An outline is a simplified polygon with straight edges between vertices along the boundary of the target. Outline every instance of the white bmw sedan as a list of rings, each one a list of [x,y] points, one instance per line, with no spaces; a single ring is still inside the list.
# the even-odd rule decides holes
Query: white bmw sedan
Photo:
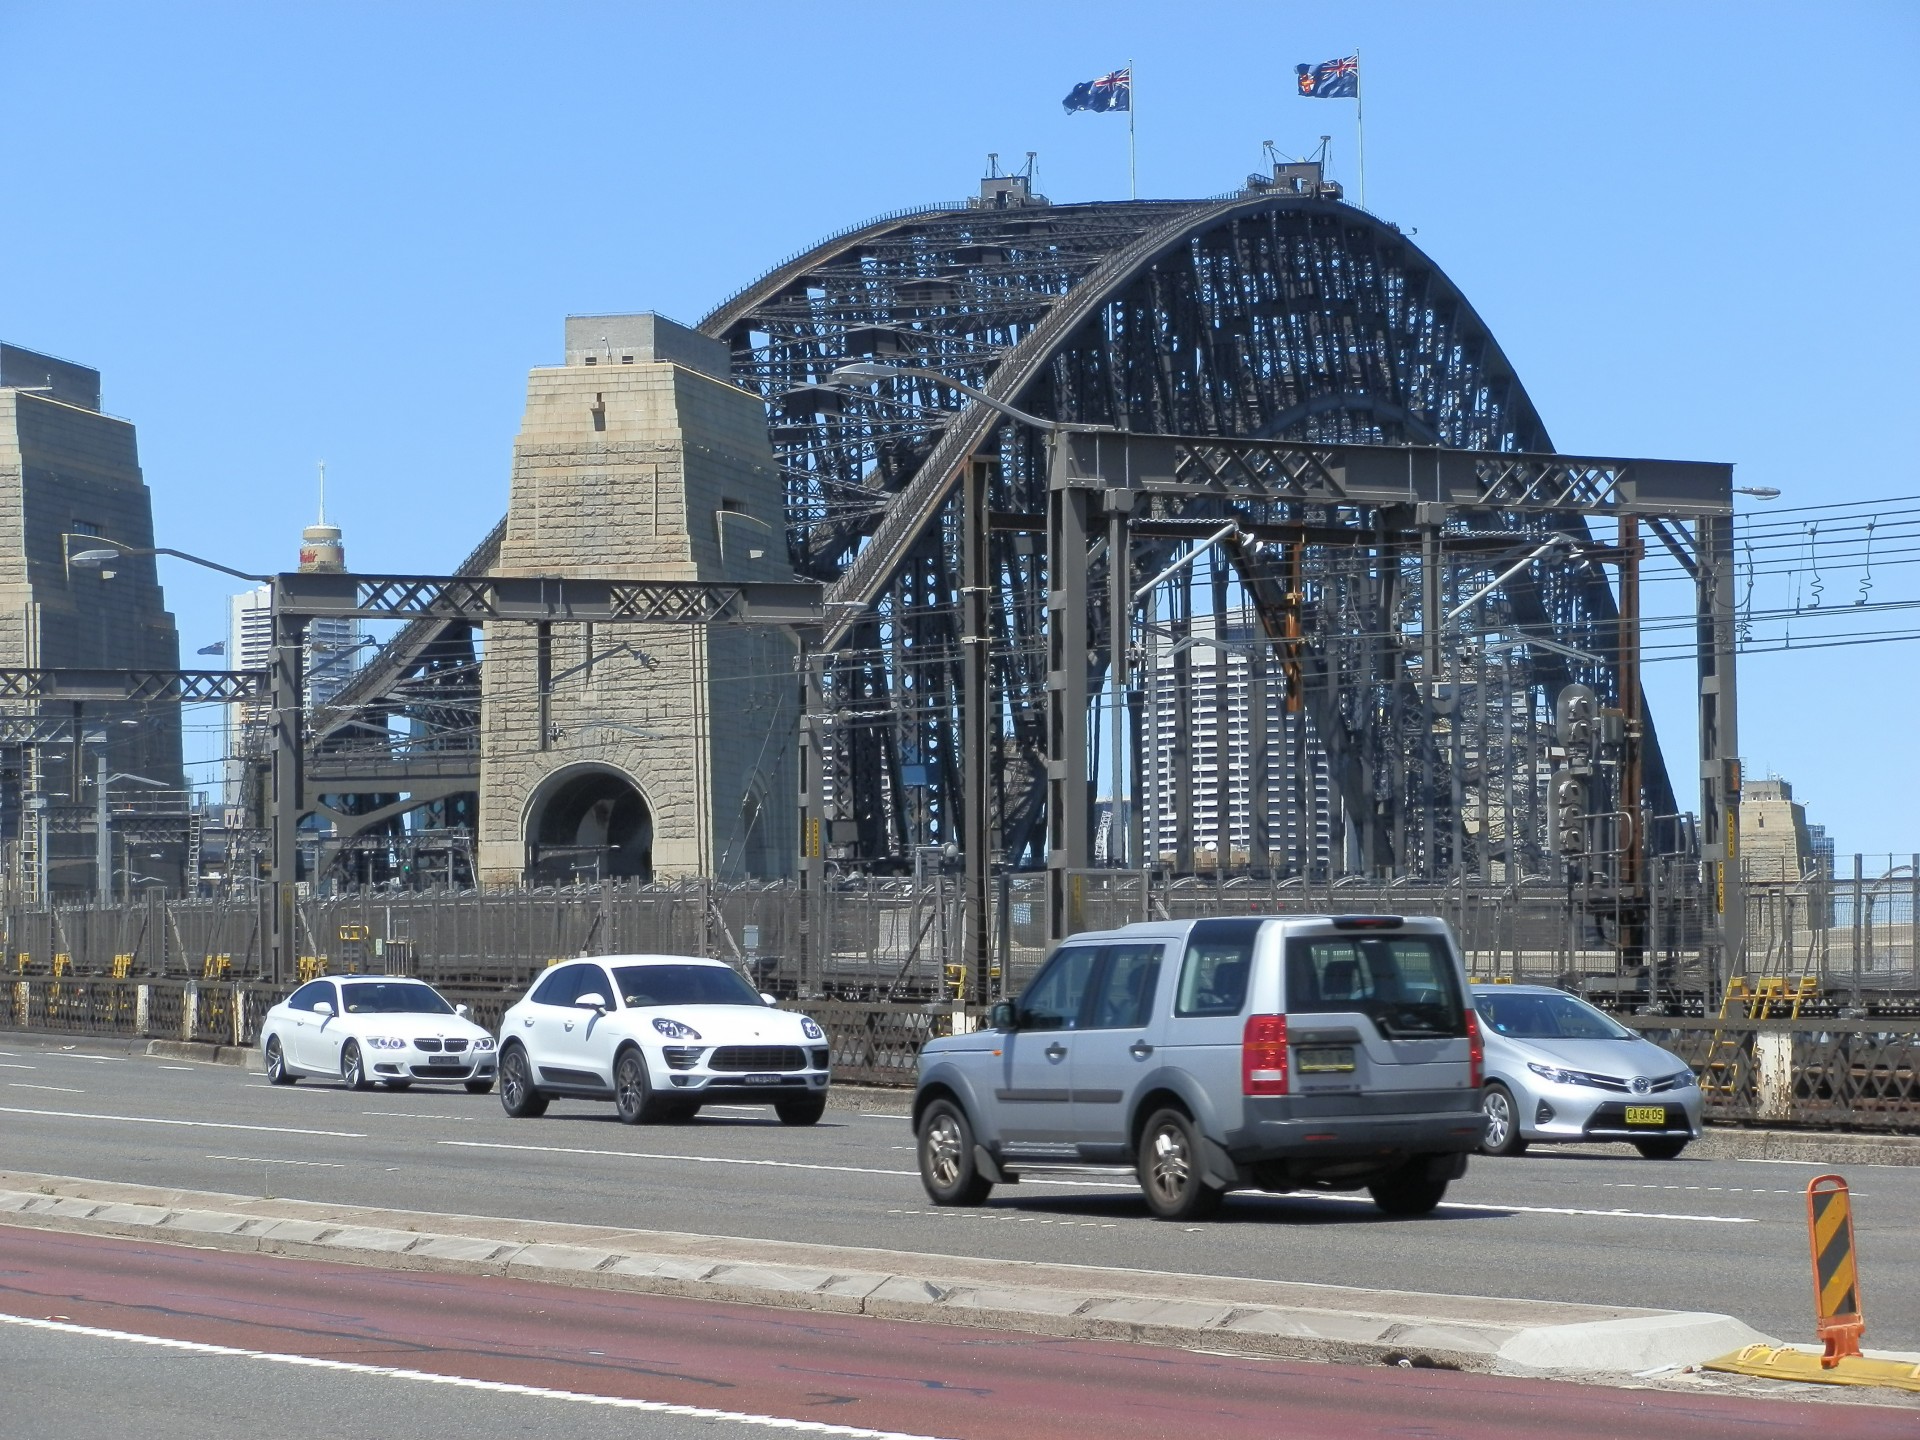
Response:
[[[772,1104],[785,1125],[813,1125],[823,1116],[828,1092],[830,1048],[823,1030],[810,1016],[777,1009],[724,962],[693,957],[643,955],[598,957],[561,963],[540,974],[526,997],[504,1013],[500,1038],[501,1101],[508,1116],[538,1117],[557,1096],[614,1100],[620,1119],[628,1124],[689,1119],[706,1103]]]
[[[267,1078],[275,1085],[289,1085],[304,1077],[337,1078],[351,1089],[368,1089],[377,1084],[404,1091],[415,1083],[463,1083],[470,1093],[487,1093],[495,1082],[495,1039],[423,981],[386,976],[350,975],[312,980],[267,1012],[260,1031]]]

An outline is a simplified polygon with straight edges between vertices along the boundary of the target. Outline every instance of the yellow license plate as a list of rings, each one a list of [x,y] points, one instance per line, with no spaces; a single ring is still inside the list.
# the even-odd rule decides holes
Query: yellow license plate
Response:
[[[1353,1046],[1300,1048],[1296,1056],[1298,1070],[1303,1074],[1350,1073],[1356,1070],[1355,1053]]]
[[[1652,1125],[1665,1126],[1667,1115],[1666,1106],[1628,1106],[1625,1110],[1625,1120],[1628,1125]]]

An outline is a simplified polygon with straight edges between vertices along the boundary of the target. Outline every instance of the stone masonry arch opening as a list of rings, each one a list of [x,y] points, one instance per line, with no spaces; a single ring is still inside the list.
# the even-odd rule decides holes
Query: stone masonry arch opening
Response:
[[[652,879],[652,822],[649,808],[636,786],[625,775],[610,769],[594,768],[553,777],[536,797],[528,822],[528,878],[533,884],[560,885],[607,879]]]

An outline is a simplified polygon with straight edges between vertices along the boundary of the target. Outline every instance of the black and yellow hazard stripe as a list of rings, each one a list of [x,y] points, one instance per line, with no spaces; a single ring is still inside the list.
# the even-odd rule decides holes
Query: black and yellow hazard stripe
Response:
[[[1817,1315],[1821,1319],[1859,1314],[1859,1304],[1849,1194],[1845,1188],[1809,1192]]]

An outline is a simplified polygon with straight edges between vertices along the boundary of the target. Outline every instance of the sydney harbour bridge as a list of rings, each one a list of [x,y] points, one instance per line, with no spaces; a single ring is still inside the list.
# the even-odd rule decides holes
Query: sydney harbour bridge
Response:
[[[698,328],[728,346],[734,380],[760,396],[785,486],[788,548],[795,573],[824,587],[824,621],[805,636],[801,873],[907,871],[926,853],[963,854],[974,886],[990,869],[1072,871],[1100,864],[1204,872],[1445,881],[1596,877],[1631,901],[1654,855],[1724,862],[1725,818],[1737,798],[1730,611],[1731,480],[1728,466],[1559,455],[1514,369],[1464,295],[1399,228],[1347,204],[1315,165],[1285,165],[1216,200],[1050,204],[1019,177],[991,177],[975,200],[890,216],[841,233],[776,267],[712,310]],[[313,724],[307,772],[336,815],[393,816],[426,803],[450,824],[472,813],[479,686],[472,617],[430,614],[411,621]],[[1639,569],[1654,545],[1694,579],[1700,738],[1669,754],[1639,693]],[[460,567],[484,575],[499,553],[499,528]]]

